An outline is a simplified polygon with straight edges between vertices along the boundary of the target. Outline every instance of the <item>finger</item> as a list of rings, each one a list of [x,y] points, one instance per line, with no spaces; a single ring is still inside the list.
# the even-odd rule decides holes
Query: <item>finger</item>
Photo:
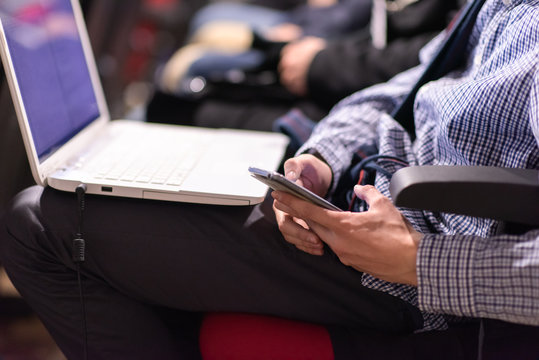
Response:
[[[354,192],[358,198],[362,199],[362,200],[366,201],[370,208],[378,206],[379,204],[384,203],[387,198],[378,191],[374,186],[370,185],[360,186],[362,185],[355,185],[354,188]]]
[[[298,218],[304,219],[308,222],[313,221],[325,227],[331,228],[336,225],[340,218],[345,212],[332,211],[313,204],[307,201],[305,201],[293,195],[280,191],[273,191],[271,195],[275,199],[274,206],[278,209]]]
[[[297,181],[301,175],[302,169],[303,168],[300,161],[296,158],[291,158],[286,161],[284,165],[284,173],[286,178],[292,181]]]
[[[324,254],[324,250],[323,247],[316,249],[308,248],[297,245],[295,247],[302,251],[312,255],[318,256],[322,256]]]
[[[287,214],[281,214],[279,224],[279,229],[287,241],[297,246],[299,245],[303,246],[307,248],[318,249],[322,247],[322,243],[318,236],[307,228],[300,224],[299,220],[296,220],[291,216]]]
[[[321,241],[327,244],[329,244],[332,242],[332,238],[333,232],[328,228],[314,221],[312,221],[308,220],[306,223],[311,231],[316,234]]]
[[[294,243],[295,246],[302,249],[303,250],[318,251],[322,249],[323,249],[323,242],[319,240],[318,239],[316,244],[305,241],[299,241]]]
[[[305,252],[307,252],[311,254],[320,254],[323,250],[323,244],[321,241],[318,245],[311,244],[304,242],[299,239],[290,237],[285,237],[285,240],[289,243],[293,245],[297,248]]]
[[[270,194],[274,199],[274,203],[273,205],[275,209],[282,212],[298,218],[302,218],[296,210],[294,206],[295,200],[291,199],[287,203],[286,201],[289,195],[285,192],[275,190]],[[299,198],[294,197],[294,199],[301,201]]]
[[[330,225],[323,225],[305,216],[303,217],[305,224],[309,229],[309,233],[317,236],[312,238],[297,239],[297,240],[291,238],[289,242],[293,243],[297,246],[301,244],[306,244],[305,240],[310,244],[318,244],[322,247],[322,243],[327,244],[332,250],[336,246],[335,242],[337,239],[335,238],[333,229],[337,226],[338,222],[334,222]],[[289,214],[294,212],[294,208],[287,206],[287,205],[276,200],[274,203],[274,208],[284,211]],[[313,205],[315,208],[325,210],[315,205]],[[315,238],[318,242],[314,243]],[[301,202],[305,201],[297,199]],[[334,210],[330,212],[335,213]],[[310,205],[310,203],[306,203]]]
[[[293,243],[296,245],[302,245],[308,247],[317,248],[321,246],[321,242],[317,235],[309,229],[302,226],[290,216],[286,214],[285,221],[281,225],[280,229],[283,235]]]
[[[314,254],[319,254],[322,249],[323,251],[323,244],[320,240],[315,244],[305,241],[303,239],[283,234],[283,236],[287,242],[302,250],[303,251],[308,252]]]

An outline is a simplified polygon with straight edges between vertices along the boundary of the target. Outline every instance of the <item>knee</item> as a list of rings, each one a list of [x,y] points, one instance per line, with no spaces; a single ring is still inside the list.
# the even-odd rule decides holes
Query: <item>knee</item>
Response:
[[[38,215],[40,211],[40,200],[43,188],[39,186],[33,186],[19,193],[12,201],[0,220],[0,257],[4,263],[8,254],[12,254],[18,248],[25,248],[30,244],[24,243],[33,238],[37,231],[41,232],[42,230]],[[24,246],[14,246],[21,243]]]

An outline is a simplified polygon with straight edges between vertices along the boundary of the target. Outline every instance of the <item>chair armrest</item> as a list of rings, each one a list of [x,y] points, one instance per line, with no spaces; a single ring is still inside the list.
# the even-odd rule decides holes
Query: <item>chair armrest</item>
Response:
[[[539,170],[490,167],[464,166],[417,166],[400,169],[393,175],[390,186],[391,195],[396,206],[441,212],[454,213],[530,225],[539,225]]]

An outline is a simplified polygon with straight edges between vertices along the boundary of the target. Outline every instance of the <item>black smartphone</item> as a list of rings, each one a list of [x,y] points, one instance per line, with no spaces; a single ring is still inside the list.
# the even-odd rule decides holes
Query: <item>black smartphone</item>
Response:
[[[296,184],[293,182],[287,179],[283,175],[273,171],[269,171],[253,167],[249,167],[249,170],[252,176],[275,190],[287,192],[309,202],[327,209],[337,211],[343,211],[339,208],[331,203],[305,188]]]

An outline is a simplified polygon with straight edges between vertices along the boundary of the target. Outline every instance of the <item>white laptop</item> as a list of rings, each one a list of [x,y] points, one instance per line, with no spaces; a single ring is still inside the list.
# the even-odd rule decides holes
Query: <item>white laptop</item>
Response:
[[[3,62],[33,175],[37,183],[73,193],[79,184],[86,183],[87,193],[185,202],[230,205],[248,205],[261,202],[266,195],[267,187],[250,176],[247,167],[252,166],[268,169],[276,169],[283,157],[288,140],[285,136],[276,133],[166,125],[124,120],[110,121],[109,115],[78,0],[1,0],[0,5],[0,48]]]

